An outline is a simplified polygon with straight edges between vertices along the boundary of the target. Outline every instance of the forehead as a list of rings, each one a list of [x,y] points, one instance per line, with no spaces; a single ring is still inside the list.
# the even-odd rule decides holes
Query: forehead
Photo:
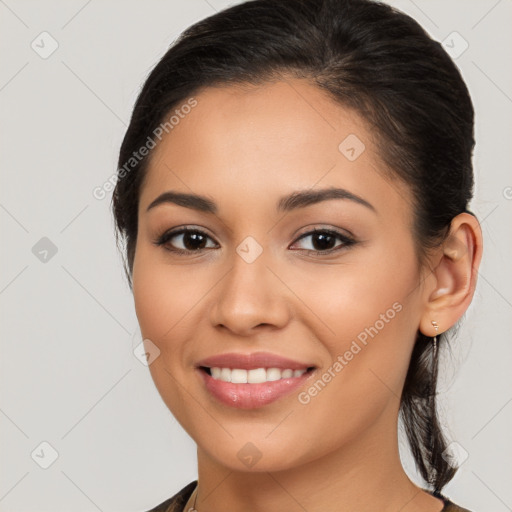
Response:
[[[375,134],[355,111],[335,103],[325,92],[304,80],[290,79],[259,85],[229,86],[205,88],[194,95],[195,107],[180,110],[180,104],[174,107],[175,123],[155,149],[141,193],[141,207],[147,206],[155,196],[169,189],[196,193],[214,197],[222,209],[223,205],[260,207],[264,204],[269,206],[273,198],[297,190],[338,186],[369,199],[377,208],[409,217],[409,190],[398,181],[391,182],[383,177],[384,164],[380,159],[374,140]]]

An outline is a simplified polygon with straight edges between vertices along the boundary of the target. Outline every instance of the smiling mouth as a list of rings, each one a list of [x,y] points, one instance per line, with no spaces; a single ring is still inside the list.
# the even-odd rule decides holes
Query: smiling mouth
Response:
[[[224,367],[212,367],[200,366],[199,369],[210,376],[212,379],[228,383],[239,384],[260,384],[268,382],[272,382],[284,379],[297,378],[302,377],[305,373],[310,373],[316,368],[312,366],[299,369],[286,369],[271,367],[267,368],[263,367],[251,369],[232,368]]]

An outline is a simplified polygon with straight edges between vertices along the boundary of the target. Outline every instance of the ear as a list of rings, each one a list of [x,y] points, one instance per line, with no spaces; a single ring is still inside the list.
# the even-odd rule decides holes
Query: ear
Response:
[[[420,321],[419,329],[424,334],[431,337],[446,331],[455,324],[468,308],[473,297],[476,286],[478,270],[482,256],[483,246],[482,234],[479,222],[473,215],[466,213],[461,213],[452,220],[449,233],[441,248],[441,257],[437,254],[432,273],[427,279],[428,284],[425,288],[425,309]],[[437,332],[432,322],[436,322],[438,326]]]

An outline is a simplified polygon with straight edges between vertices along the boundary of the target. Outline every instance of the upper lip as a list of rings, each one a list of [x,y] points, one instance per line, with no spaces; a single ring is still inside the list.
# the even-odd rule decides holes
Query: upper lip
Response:
[[[291,369],[293,370],[314,367],[312,363],[305,363],[267,352],[256,352],[249,354],[227,353],[216,355],[203,359],[197,363],[197,367],[206,367],[210,368],[214,367],[244,369],[249,370],[259,368],[268,368]]]

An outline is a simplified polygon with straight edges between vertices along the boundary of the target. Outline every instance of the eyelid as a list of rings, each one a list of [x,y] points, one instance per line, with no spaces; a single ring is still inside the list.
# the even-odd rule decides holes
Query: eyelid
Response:
[[[173,238],[177,236],[182,235],[188,232],[198,233],[213,241],[218,246],[218,242],[202,228],[196,227],[193,225],[182,225],[166,230],[159,234],[152,240],[153,244],[177,255],[192,255],[195,253],[198,255],[202,254],[205,250],[208,250],[212,248],[205,248],[193,251],[191,250],[176,248],[171,248],[167,247],[168,242]]]
[[[294,242],[293,241],[292,246],[301,240],[314,235],[317,233],[326,233],[335,237],[343,243],[330,249],[323,250],[323,251],[311,249],[300,249],[309,253],[314,253],[320,256],[323,255],[327,255],[340,250],[345,247],[349,247],[357,243],[355,237],[351,234],[344,234],[341,230],[330,227],[310,227],[305,231],[298,235]]]
[[[302,236],[318,232],[329,232],[343,238],[356,239],[355,235],[347,229],[338,228],[330,225],[314,224],[310,224],[300,230],[295,236],[295,240],[299,239]]]

